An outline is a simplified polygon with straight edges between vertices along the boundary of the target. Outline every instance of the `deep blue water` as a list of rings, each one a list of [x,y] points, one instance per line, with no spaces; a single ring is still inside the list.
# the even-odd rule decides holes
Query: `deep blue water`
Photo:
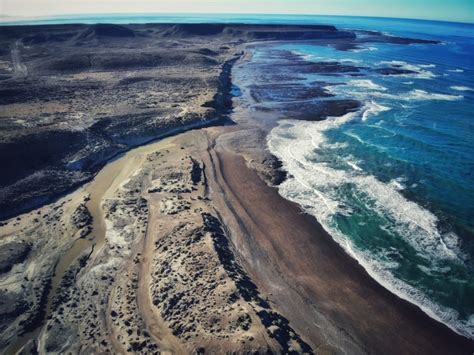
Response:
[[[275,44],[272,50],[289,50],[304,56],[309,61],[324,61],[333,60],[361,66],[382,67],[389,65],[416,70],[420,74],[400,76],[385,76],[373,74],[364,77],[307,75],[307,85],[316,80],[342,84],[330,87],[333,93],[341,97],[356,98],[364,103],[364,108],[356,113],[320,122],[284,120],[269,134],[269,149],[282,160],[291,177],[278,189],[283,196],[296,202],[317,218],[341,246],[358,260],[377,281],[400,296],[418,305],[429,314],[464,335],[474,338],[474,61],[474,25],[444,22],[354,17],[317,16],[245,15],[149,15],[136,14],[57,17],[9,23],[51,24],[62,23],[230,22],[251,23],[333,24],[340,28],[378,30],[401,36],[442,40],[442,45],[400,45],[371,43],[359,51],[338,51],[332,48],[300,43]],[[255,49],[254,61],[272,60],[264,54],[269,48]],[[235,88],[237,95],[246,95]]]

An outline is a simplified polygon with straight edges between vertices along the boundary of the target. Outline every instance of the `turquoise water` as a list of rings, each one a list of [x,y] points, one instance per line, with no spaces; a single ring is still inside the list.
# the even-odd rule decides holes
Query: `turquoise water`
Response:
[[[320,122],[283,120],[271,132],[268,142],[270,150],[281,159],[290,177],[278,190],[285,197],[298,203],[309,213],[313,214],[344,249],[360,262],[377,281],[396,294],[420,306],[426,312],[465,336],[474,337],[474,91],[474,25],[442,22],[355,17],[256,15],[133,15],[67,16],[19,21],[4,18],[1,24],[116,23],[240,22],[245,23],[332,24],[340,28],[379,30],[397,35],[442,40],[442,45],[412,45],[366,44],[362,50],[345,52],[306,43],[286,43],[257,49],[253,60],[272,61],[272,56],[264,53],[270,50],[292,51],[301,55],[308,61],[324,61],[333,60],[359,66],[376,67],[396,66],[417,71],[417,75],[385,76],[369,73],[362,77],[307,75],[307,86],[317,80],[341,84],[329,87],[337,97],[356,98],[365,104],[359,112]]]
[[[309,44],[287,44],[275,46],[273,50],[289,50],[302,56],[308,61],[337,61],[353,65],[372,67],[394,66],[414,70],[417,74],[385,76],[373,73],[358,77],[348,75],[334,76],[307,75],[307,83],[321,81],[340,84],[329,88],[338,97],[358,99],[365,105],[359,112],[321,122],[282,120],[269,136],[269,149],[282,160],[291,177],[279,188],[283,196],[296,202],[317,218],[346,251],[356,258],[377,281],[398,295],[418,305],[429,314],[469,338],[474,336],[474,110],[474,64],[472,58],[474,51],[474,26],[465,32],[465,26],[445,23],[425,23],[397,20],[403,31],[392,31],[393,21],[376,20],[373,26],[365,25],[365,29],[377,29],[391,33],[442,40],[442,45],[395,45],[370,43],[360,50],[347,52]]]

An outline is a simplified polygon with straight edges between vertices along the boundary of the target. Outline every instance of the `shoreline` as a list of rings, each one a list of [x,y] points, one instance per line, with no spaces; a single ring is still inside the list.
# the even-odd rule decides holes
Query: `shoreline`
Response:
[[[324,298],[340,306],[331,304],[330,308],[342,306],[347,307],[343,312],[347,318],[338,325],[350,329],[348,334],[354,333],[355,340],[362,336],[363,344],[373,343],[368,347],[376,352],[391,353],[432,353],[436,352],[467,353],[474,348],[474,341],[457,333],[446,325],[431,317],[416,305],[396,295],[373,279],[358,261],[346,253],[341,247],[324,229],[313,216],[304,213],[298,205],[281,197],[276,189],[268,186],[247,166],[242,157],[225,152],[218,153],[222,177],[227,186],[220,186],[225,192],[235,196],[240,208],[232,207],[240,221],[245,221],[242,226],[244,230],[252,230],[258,244],[265,245],[266,255],[279,263],[278,268],[287,261],[289,269],[281,274],[290,275],[285,281],[294,290],[302,289],[303,298],[318,303],[323,294],[333,294]],[[289,316],[294,312],[304,319],[304,314],[291,307],[291,296],[286,294],[287,305],[275,295],[275,303],[282,307],[292,323],[302,326],[311,323],[311,315],[307,320]],[[267,274],[259,275],[262,271],[262,263],[257,268],[253,267],[253,276],[265,285],[267,290],[275,289]],[[288,245],[285,235],[298,236],[297,243],[298,252],[287,252]],[[323,278],[334,287],[343,287],[347,297],[340,295],[336,296],[332,290],[320,285]],[[248,240],[247,253],[256,245]],[[245,237],[239,236],[239,243],[245,243]],[[374,314],[369,318],[363,321],[366,314]],[[245,186],[240,186],[239,181],[246,181]],[[322,313],[332,314],[329,309]],[[344,285],[345,282],[351,283],[350,287]],[[296,254],[293,258],[289,258],[289,254]],[[340,281],[329,281],[332,277]],[[295,278],[301,282],[293,282]],[[377,329],[374,335],[372,329]],[[404,329],[398,328],[403,324]],[[250,190],[252,197],[248,197]],[[398,341],[392,342],[395,337]],[[348,299],[352,297],[354,302]]]
[[[341,242],[332,237],[330,233],[320,224],[315,216],[305,211],[303,206],[299,206],[297,203],[287,200],[288,202],[297,206],[300,212],[306,214],[315,220],[316,223],[322,231],[338,248],[342,250],[345,256],[356,263],[361,270],[363,274],[369,278],[378,286],[388,293],[391,297],[396,299],[410,308],[416,310],[417,314],[423,314],[423,318],[427,318],[441,326],[446,328],[456,336],[466,340],[466,344],[471,344],[469,346],[474,348],[474,339],[454,326],[449,323],[445,323],[440,317],[439,318],[429,305],[437,306],[437,304],[431,301],[427,301],[427,303],[422,303],[398,290],[393,288],[389,282],[383,282],[383,275],[379,276],[364,265],[356,256],[351,254],[349,249],[340,244]],[[264,127],[268,135],[273,127],[277,126],[278,122],[274,123],[270,121],[274,124],[270,124],[269,127]],[[239,116],[251,115],[248,109],[247,112],[239,113]],[[238,84],[246,87],[245,78],[243,82]],[[246,157],[248,167],[252,165]],[[245,118],[243,120],[244,124],[249,123]],[[279,167],[283,163],[277,158],[279,162]],[[268,148],[265,142],[265,148],[268,149]],[[283,171],[288,175],[288,171]],[[275,186],[277,191],[279,186]],[[250,105],[247,101],[246,105]],[[252,119],[248,120],[252,123]],[[295,120],[297,123],[298,119]]]
[[[280,194],[283,198],[299,207],[302,212],[313,217],[324,231],[344,252],[347,256],[356,261],[359,266],[379,285],[396,297],[412,305],[433,320],[445,326],[458,335],[469,340],[474,341],[474,337],[469,335],[471,333],[458,323],[453,322],[449,323],[449,316],[451,312],[457,312],[454,309],[440,305],[428,298],[414,287],[397,278],[386,271],[379,271],[371,265],[369,261],[362,256],[355,253],[349,241],[344,240],[345,236],[334,237],[331,232],[331,228],[318,221],[317,215],[311,213],[311,208],[307,209],[290,198],[286,199],[283,195]],[[356,114],[364,114],[364,106]],[[444,321],[442,316],[447,315],[448,320]],[[440,315],[435,312],[441,310]],[[285,174],[290,173],[284,169]],[[279,190],[279,185],[275,187]]]

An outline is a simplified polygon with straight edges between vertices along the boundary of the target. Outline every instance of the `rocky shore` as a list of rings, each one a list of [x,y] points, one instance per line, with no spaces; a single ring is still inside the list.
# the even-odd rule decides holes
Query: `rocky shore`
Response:
[[[229,109],[230,69],[247,43],[280,40],[304,40],[319,41],[345,50],[357,48],[364,43],[374,41],[410,44],[424,41],[389,36],[376,32],[341,31],[332,26],[227,25],[218,24],[142,25],[125,26],[99,24],[95,25],[3,26],[0,35],[0,42],[3,49],[0,53],[0,161],[6,168],[0,179],[0,218],[4,219],[51,201],[66,192],[90,180],[109,159],[130,148],[169,134],[192,127],[210,125]],[[343,70],[360,70],[335,63],[327,63],[316,68],[306,65],[304,70],[315,70],[333,73]],[[387,74],[400,69],[392,68]]]

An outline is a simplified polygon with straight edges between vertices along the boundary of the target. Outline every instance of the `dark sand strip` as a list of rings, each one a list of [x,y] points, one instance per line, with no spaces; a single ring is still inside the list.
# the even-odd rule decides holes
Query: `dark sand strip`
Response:
[[[210,183],[222,215],[232,232],[233,243],[247,264],[248,270],[262,291],[269,294],[276,307],[289,319],[293,327],[317,350],[337,351],[341,347],[353,353],[361,352],[391,354],[468,354],[474,351],[474,342],[456,334],[444,325],[433,320],[416,307],[392,294],[373,280],[357,262],[346,254],[323,229],[313,217],[302,213],[298,206],[282,198],[275,189],[267,186],[254,171],[247,167],[242,156],[218,148],[210,150],[210,163],[214,165],[215,180]]]

